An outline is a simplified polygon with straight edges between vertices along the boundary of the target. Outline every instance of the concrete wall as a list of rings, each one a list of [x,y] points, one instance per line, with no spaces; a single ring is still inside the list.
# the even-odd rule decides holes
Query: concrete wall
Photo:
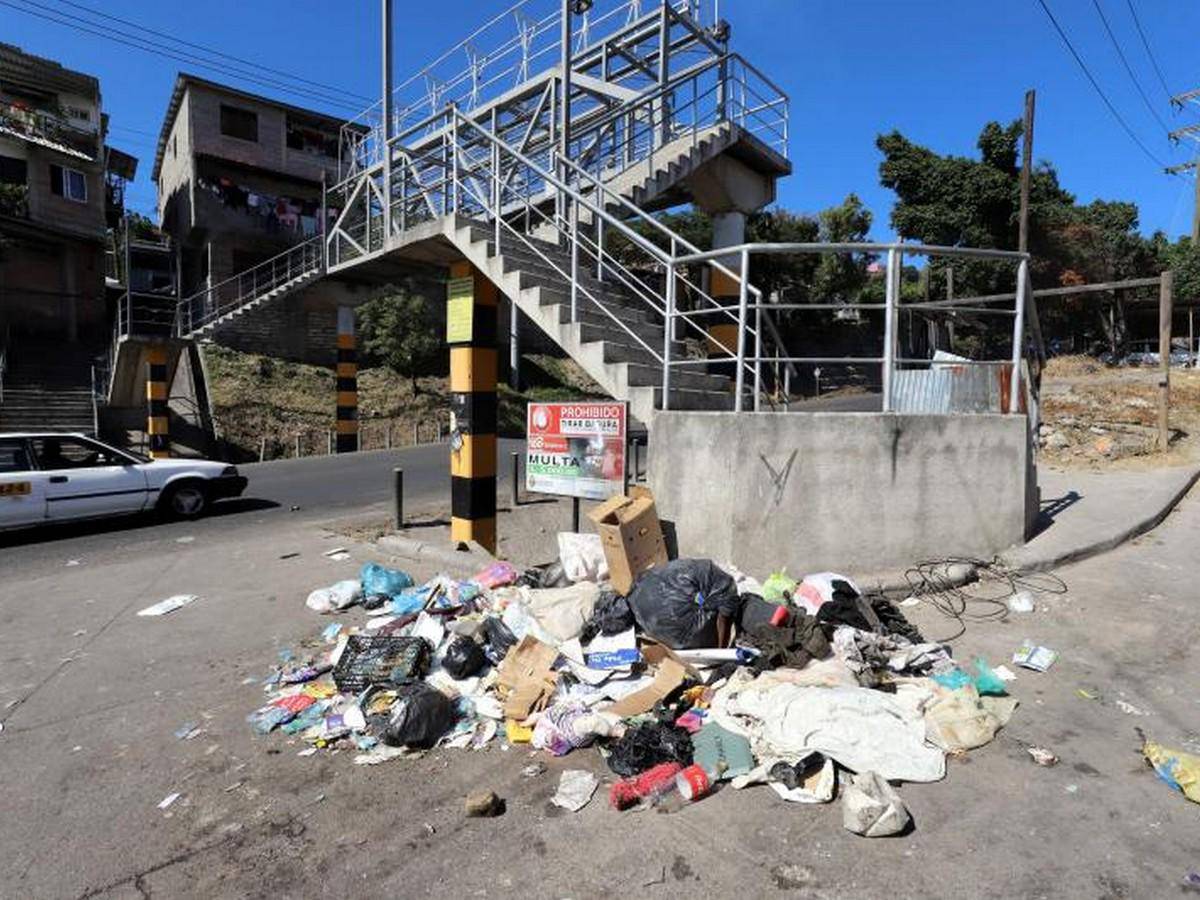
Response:
[[[293,361],[319,365],[335,365],[337,356],[336,335],[337,307],[344,305],[355,306],[372,296],[369,290],[325,279],[308,288],[264,304],[219,327],[213,336],[215,342],[243,352],[263,354]]]
[[[967,554],[986,558],[1024,539],[1031,501],[1037,506],[1025,417],[994,415],[952,416],[845,413],[739,414],[720,412],[659,412],[652,422],[649,479],[662,519],[674,521],[680,555],[730,561],[759,578],[785,565],[793,575],[826,570],[868,574],[894,570],[928,558]]]

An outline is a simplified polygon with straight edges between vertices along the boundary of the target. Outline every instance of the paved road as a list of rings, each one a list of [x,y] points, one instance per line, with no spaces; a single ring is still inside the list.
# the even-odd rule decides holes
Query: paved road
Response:
[[[301,757],[296,739],[253,737],[244,716],[263,702],[260,680],[281,650],[313,636],[330,621],[303,608],[309,589],[351,575],[367,551],[355,546],[355,561],[333,562],[320,554],[334,540],[300,513],[231,514],[183,545],[168,541],[148,552],[84,558],[76,567],[37,558],[42,544],[4,550],[0,583],[0,848],[0,897],[315,896],[717,896],[843,898],[911,897],[1126,898],[1182,896],[1183,878],[1196,868],[1196,807],[1152,775],[1137,752],[1136,725],[1169,746],[1200,752],[1195,559],[1200,533],[1199,490],[1158,529],[1124,548],[1064,570],[1070,593],[1040,595],[1036,611],[999,622],[970,619],[953,649],[958,658],[1004,662],[1026,636],[1061,653],[1044,675],[1020,669],[1009,690],[1021,702],[1012,721],[993,744],[949,760],[944,782],[899,787],[915,825],[904,837],[871,841],[844,831],[840,802],[818,807],[783,803],[767,789],[727,790],[673,814],[617,813],[607,805],[607,782],[584,811],[569,814],[549,804],[563,769],[586,768],[612,780],[594,749],[543,760],[549,771],[529,778],[526,750],[442,751],[373,768],[354,765],[348,753]],[[495,820],[463,820],[462,797],[480,787],[494,789],[508,801],[505,815]],[[905,610],[931,639],[949,638],[958,628],[927,605]],[[180,591],[202,599],[164,619],[137,618],[134,611]],[[1046,746],[1062,758],[1053,769],[1036,766],[1025,749]],[[225,528],[241,520],[270,522],[249,540],[245,530]],[[188,721],[203,729],[193,741],[174,737]],[[282,503],[289,467],[278,465]],[[168,809],[157,805],[172,793],[181,795]],[[346,613],[339,621],[361,622],[363,613]]]
[[[405,505],[408,512],[449,514],[448,446],[444,443],[395,450],[275,461],[239,466],[250,482],[243,498],[214,505],[213,515],[195,522],[160,523],[150,516],[44,528],[0,535],[0,560],[13,559],[28,563],[38,559],[56,560],[148,550],[156,543],[173,541],[181,537],[253,532],[276,526],[282,517],[307,523],[353,513],[377,512],[385,516],[391,511],[393,470],[397,465],[405,470]],[[499,441],[500,469],[498,492],[501,497],[509,496],[511,477],[510,452],[523,449],[523,440]]]

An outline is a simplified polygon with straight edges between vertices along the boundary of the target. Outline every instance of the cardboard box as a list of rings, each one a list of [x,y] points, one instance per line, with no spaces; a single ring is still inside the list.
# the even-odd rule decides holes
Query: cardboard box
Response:
[[[589,517],[597,527],[608,565],[610,579],[614,589],[623,596],[630,592],[638,576],[645,571],[668,562],[668,556],[652,493],[647,488],[632,485],[628,495],[614,496],[588,513]]]
[[[655,704],[669,695],[689,677],[699,681],[699,674],[685,662],[679,659],[670,649],[655,641],[644,640],[640,649],[646,663],[655,669],[654,680],[650,685],[625,697],[606,707],[604,711],[626,718],[649,712]]]

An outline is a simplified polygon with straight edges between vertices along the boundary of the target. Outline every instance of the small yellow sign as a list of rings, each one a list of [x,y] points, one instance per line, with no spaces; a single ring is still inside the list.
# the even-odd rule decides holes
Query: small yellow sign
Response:
[[[8,483],[0,483],[0,496],[12,496],[29,495],[31,492],[31,482],[10,482]]]
[[[473,334],[474,277],[451,279],[448,284],[448,297],[446,339],[449,344],[470,342]]]

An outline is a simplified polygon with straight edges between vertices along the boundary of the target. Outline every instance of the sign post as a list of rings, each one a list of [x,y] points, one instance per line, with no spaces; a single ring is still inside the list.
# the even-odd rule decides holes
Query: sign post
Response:
[[[578,499],[604,500],[624,492],[626,469],[627,403],[613,401],[586,401],[561,403],[529,403],[527,410],[526,487],[528,491],[576,498],[574,520],[578,531]]]

